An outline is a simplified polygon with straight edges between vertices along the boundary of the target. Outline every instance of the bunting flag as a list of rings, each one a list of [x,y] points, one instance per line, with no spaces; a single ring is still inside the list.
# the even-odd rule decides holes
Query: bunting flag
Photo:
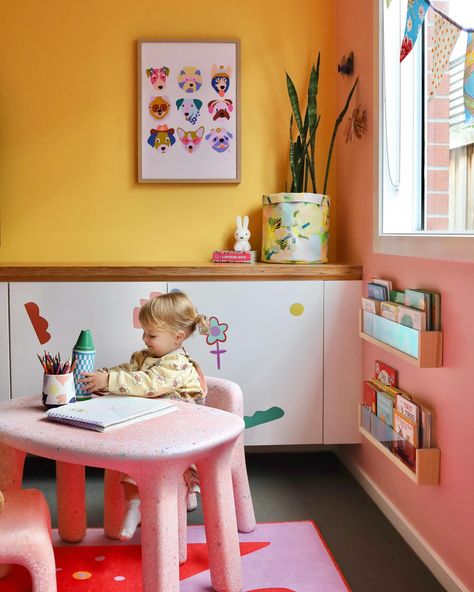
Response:
[[[422,25],[428,9],[430,5],[426,0],[408,0],[407,9],[407,15],[404,35],[400,52],[400,62],[402,62],[407,55],[411,52],[415,43],[420,29]]]
[[[464,75],[464,83],[463,87],[464,93],[465,119],[466,123],[474,123],[474,37],[472,32],[468,33]]]
[[[449,63],[449,59],[460,34],[460,29],[454,24],[446,20],[435,11],[434,29],[432,43],[433,43],[432,52],[431,81],[429,95],[429,101],[433,98],[434,94],[440,83],[444,73]]]

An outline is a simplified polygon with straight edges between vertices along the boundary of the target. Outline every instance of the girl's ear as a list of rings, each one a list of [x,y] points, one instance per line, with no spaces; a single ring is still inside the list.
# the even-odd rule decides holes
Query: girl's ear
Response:
[[[181,330],[176,333],[176,336],[179,343],[181,343],[185,338],[185,332]]]

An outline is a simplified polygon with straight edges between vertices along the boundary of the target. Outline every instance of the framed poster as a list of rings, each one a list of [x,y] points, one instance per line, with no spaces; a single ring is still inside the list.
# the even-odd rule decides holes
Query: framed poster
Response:
[[[139,40],[138,45],[138,181],[144,183],[174,182],[191,183],[240,183],[240,100],[239,41],[197,41]]]

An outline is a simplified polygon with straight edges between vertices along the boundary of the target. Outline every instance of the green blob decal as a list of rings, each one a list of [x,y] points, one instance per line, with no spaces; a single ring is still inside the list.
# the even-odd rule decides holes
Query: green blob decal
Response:
[[[252,416],[244,416],[245,427],[249,428],[265,423],[269,422],[274,421],[283,417],[284,413],[283,409],[276,407],[271,407],[270,409],[263,411],[259,411],[255,412]]]

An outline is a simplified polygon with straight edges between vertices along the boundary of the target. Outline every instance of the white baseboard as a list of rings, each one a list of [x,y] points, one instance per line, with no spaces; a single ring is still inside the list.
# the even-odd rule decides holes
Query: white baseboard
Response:
[[[449,592],[469,592],[469,590],[449,568],[442,559],[431,547],[412,525],[408,522],[406,518],[384,494],[363,469],[349,458],[340,448],[336,453],[340,460],[402,537],[445,589]]]

